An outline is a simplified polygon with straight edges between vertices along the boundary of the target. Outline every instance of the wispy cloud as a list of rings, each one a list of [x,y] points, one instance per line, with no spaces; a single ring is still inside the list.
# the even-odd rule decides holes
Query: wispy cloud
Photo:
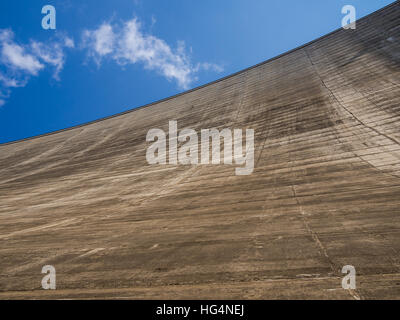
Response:
[[[63,68],[65,61],[64,47],[70,48],[74,48],[74,43],[72,39],[66,37],[61,41],[59,41],[48,44],[43,43],[35,41],[31,41],[31,48],[33,53],[38,59],[42,61],[48,65],[53,66],[55,70],[53,74],[54,79],[59,80],[59,74]]]
[[[74,47],[73,40],[63,35],[60,39],[47,43],[43,43],[38,41],[32,40],[27,44],[17,43],[14,39],[14,33],[9,29],[0,29],[0,106],[4,104],[11,93],[11,88],[22,87],[26,85],[30,77],[39,75],[37,74],[48,66],[54,67],[54,72],[53,77],[59,81],[59,73],[62,69],[65,61],[64,47]]]
[[[219,65],[218,64],[205,62],[206,63],[200,63],[196,64],[195,70],[198,71],[202,70],[207,71],[212,71],[217,72],[219,73],[224,71],[223,67]]]
[[[187,52],[183,41],[178,41],[176,48],[172,48],[167,42],[153,35],[144,33],[140,22],[136,17],[119,25],[106,22],[101,25],[96,29],[92,30],[85,30],[83,33],[83,46],[88,49],[88,55],[93,58],[99,66],[103,58],[110,58],[118,64],[122,66],[129,64],[142,63],[145,69],[156,71],[169,80],[175,80],[181,88],[187,89],[196,78],[196,73],[201,69],[222,72],[222,67],[215,64],[207,63],[200,63],[193,65]]]
[[[86,30],[83,33],[83,46],[88,48],[89,52],[89,56],[93,57],[98,65],[100,64],[102,57],[112,53],[114,49],[115,44],[115,35],[113,31],[112,26],[109,24],[103,23],[99,28],[92,31]]]
[[[120,23],[105,22],[93,30],[82,30],[82,44],[79,48],[86,51],[87,56],[94,60],[99,67],[104,59],[108,59],[122,66],[139,63],[146,69],[154,71],[169,80],[174,80],[182,89],[188,89],[197,78],[197,73],[201,71],[222,72],[223,68],[219,65],[207,62],[200,62],[193,64],[191,60],[192,48],[187,52],[184,41],[178,41],[174,48],[163,40],[149,33],[145,33],[140,22],[137,18]],[[9,29],[0,29],[0,106],[4,105],[9,97],[13,88],[24,87],[32,77],[38,76],[42,71],[48,69],[52,70],[54,79],[60,82],[60,75],[66,60],[66,48],[75,48],[74,40],[61,33],[57,33],[56,37],[46,42],[41,42],[31,38],[26,44],[16,41],[13,31]],[[156,22],[156,18],[152,16],[150,30]]]
[[[13,34],[11,30],[1,30],[0,32],[1,54],[0,58],[2,63],[11,69],[20,71],[25,72],[32,75],[37,75],[38,71],[44,67],[35,56],[32,55],[27,52],[26,48],[17,44],[13,40]]]

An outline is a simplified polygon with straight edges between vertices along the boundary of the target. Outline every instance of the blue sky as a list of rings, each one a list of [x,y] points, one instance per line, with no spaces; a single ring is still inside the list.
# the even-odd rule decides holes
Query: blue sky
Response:
[[[69,127],[121,112],[167,97],[225,76],[273,57],[321,36],[340,27],[342,17],[341,8],[348,3],[357,8],[357,19],[395,1],[389,0],[306,0],[204,0],[200,1],[184,0],[73,0],[46,1],[36,0],[1,0],[0,5],[0,143],[16,140]],[[41,8],[48,3],[56,8],[56,30],[46,30],[41,27]]]

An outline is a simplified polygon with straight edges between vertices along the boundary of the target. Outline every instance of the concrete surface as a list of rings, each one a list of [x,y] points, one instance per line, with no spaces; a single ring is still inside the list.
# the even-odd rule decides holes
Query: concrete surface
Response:
[[[164,101],[101,121],[57,133],[0,146],[0,299],[72,298],[253,299],[400,299],[400,6],[397,2],[357,22],[357,30],[340,30],[298,49],[222,80]],[[190,166],[148,165],[145,157],[148,144],[145,140],[147,131],[152,128],[168,129],[168,120],[177,120],[179,128],[255,128],[255,169],[251,176],[235,176],[233,165]],[[49,264],[57,269],[57,290],[47,291],[41,289],[42,267]],[[352,264],[357,270],[357,290],[341,289],[341,267]]]

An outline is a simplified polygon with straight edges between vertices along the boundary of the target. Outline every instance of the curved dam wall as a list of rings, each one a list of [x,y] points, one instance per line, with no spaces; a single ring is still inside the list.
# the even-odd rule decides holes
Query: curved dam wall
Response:
[[[224,79],[169,99],[107,119],[56,133],[0,146],[0,298],[214,298],[237,299],[301,298],[352,299],[400,298],[400,43],[400,4],[395,3],[358,21],[356,30],[339,30],[300,48]],[[240,177],[232,165],[151,165],[146,161],[147,133],[152,127],[167,131],[170,120],[177,120],[178,129],[254,129],[254,172]],[[57,290],[41,290],[41,270],[44,265],[53,265],[57,271]],[[357,273],[357,290],[345,290],[341,288],[342,268],[345,264],[354,266]]]

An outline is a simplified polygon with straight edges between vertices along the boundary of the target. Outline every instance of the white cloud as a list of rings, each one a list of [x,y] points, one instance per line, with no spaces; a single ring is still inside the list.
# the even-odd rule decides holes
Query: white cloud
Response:
[[[217,72],[219,73],[224,71],[223,67],[217,64],[205,62],[206,63],[198,63],[195,68],[196,71],[204,70],[205,71],[212,71]]]
[[[45,63],[54,67],[55,69],[53,76],[56,80],[59,80],[59,74],[63,67],[65,61],[64,54],[62,46],[58,43],[54,43],[49,45],[35,41],[31,41],[31,47],[33,52],[39,59]]]
[[[68,48],[74,48],[75,46],[73,39],[72,39],[68,37],[64,37],[64,46]]]
[[[144,65],[145,69],[154,70],[169,80],[175,80],[181,88],[187,89],[196,78],[194,74],[201,69],[221,72],[222,68],[214,64],[204,63],[193,66],[185,49],[185,45],[183,41],[178,42],[177,48],[175,50],[163,40],[149,34],[145,34],[141,29],[141,23],[135,18],[124,23],[120,26],[115,24],[104,23],[98,28],[94,30],[85,30],[83,33],[83,41],[84,47],[87,47],[89,56],[93,57],[96,63],[100,64],[101,59],[107,56],[120,65],[140,63]]]
[[[153,35],[143,32],[141,23],[135,18],[120,24],[105,22],[96,29],[92,30],[84,30],[82,35],[83,41],[83,48],[87,50],[87,54],[100,66],[102,60],[107,58],[122,66],[139,63],[146,69],[155,71],[167,79],[176,81],[180,88],[188,89],[193,82],[197,80],[196,73],[202,70],[217,72],[223,72],[222,67],[216,64],[205,62],[192,64],[190,57],[193,49],[190,49],[188,54],[183,41],[179,41],[174,49],[165,41]],[[32,76],[38,76],[41,71],[50,68],[53,72],[53,78],[58,81],[66,59],[65,48],[76,48],[73,39],[59,33],[57,37],[46,42],[42,42],[32,39],[27,43],[23,44],[14,40],[14,32],[10,29],[0,29],[0,106],[4,105],[9,97],[13,88],[24,87]],[[152,16],[150,29],[156,22],[154,16]]]
[[[5,87],[10,88],[20,87],[25,85],[25,83],[26,82],[11,78],[10,78],[6,76],[1,73],[0,74],[0,81]]]
[[[73,40],[65,36],[53,41],[47,43],[31,40],[29,44],[22,44],[15,42],[12,30],[8,29],[0,29],[0,106],[4,104],[11,92],[11,88],[22,87],[26,85],[30,77],[39,75],[37,74],[48,66],[55,68],[53,76],[56,80],[59,80],[59,74],[63,67],[65,60],[64,47],[73,48],[74,44]]]
[[[29,54],[25,53],[24,49],[18,45],[5,43],[2,48],[2,58],[4,62],[8,64],[12,67],[26,71],[32,75],[36,75],[44,66],[33,56]]]
[[[89,55],[95,58],[96,62],[100,63],[102,57],[106,55],[111,53],[113,50],[115,38],[111,25],[104,23],[98,29],[91,31],[85,30],[83,34],[83,38],[84,46],[89,47]]]
[[[25,48],[13,42],[13,35],[12,31],[8,30],[0,30],[1,54],[0,61],[6,65],[10,68],[18,69],[24,71],[33,75],[37,75],[37,74],[44,66],[32,55],[26,52]]]

